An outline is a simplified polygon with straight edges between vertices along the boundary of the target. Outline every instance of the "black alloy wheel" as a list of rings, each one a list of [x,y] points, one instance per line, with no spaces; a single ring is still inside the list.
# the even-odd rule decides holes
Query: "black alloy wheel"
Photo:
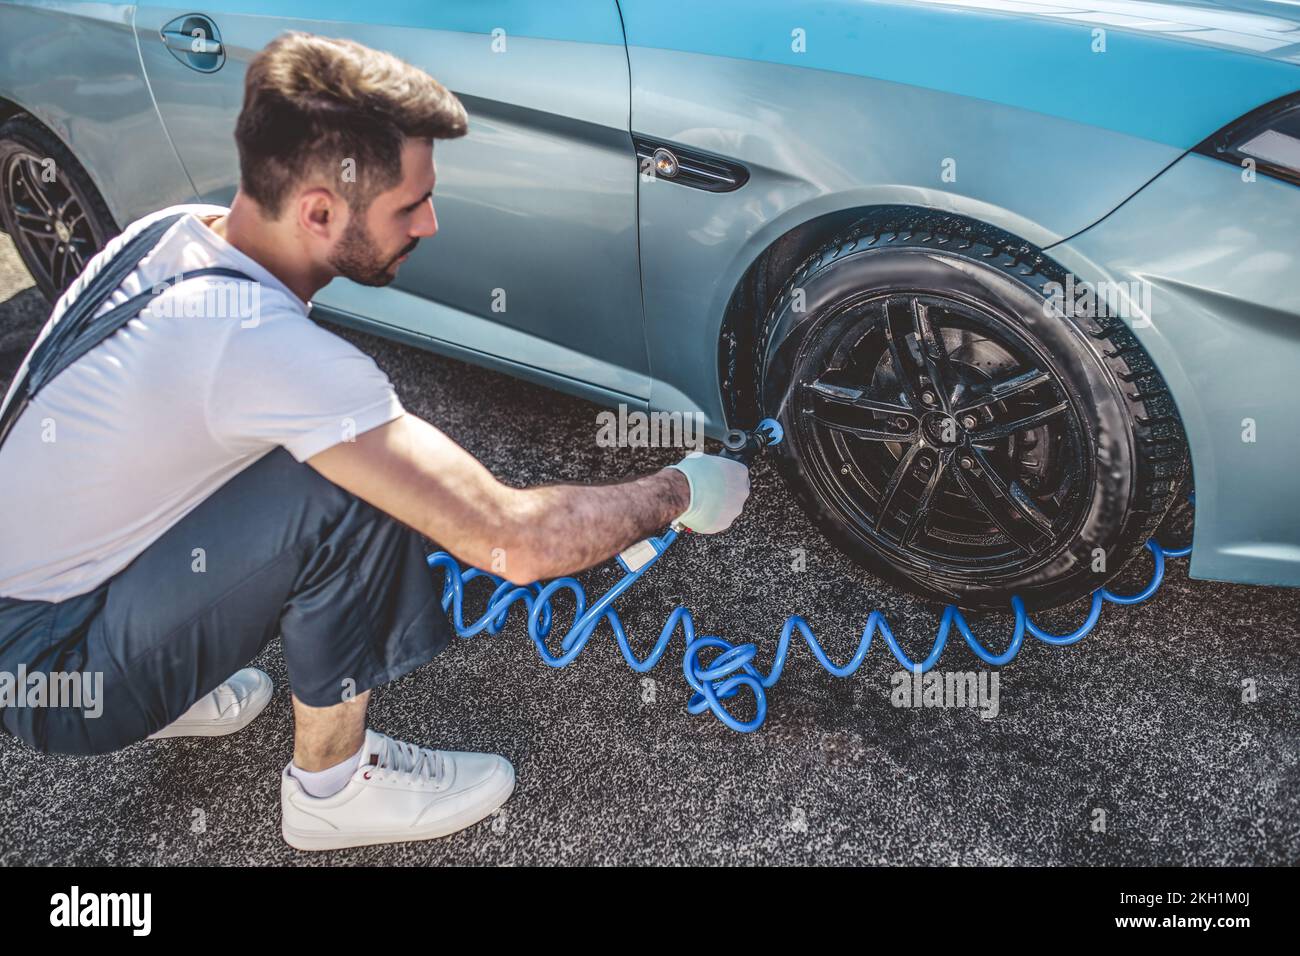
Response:
[[[1031,607],[1052,607],[1100,587],[1136,555],[1169,508],[1186,471],[1186,449],[1175,409],[1153,365],[1122,321],[1057,315],[1044,306],[1054,267],[1040,255],[974,238],[909,226],[865,230],[827,244],[797,271],[772,307],[760,338],[758,374],[766,413],[780,417],[788,438],[778,449],[778,464],[816,523],[856,559],[921,593],[969,607],[1006,607],[1011,594],[1020,594]]]

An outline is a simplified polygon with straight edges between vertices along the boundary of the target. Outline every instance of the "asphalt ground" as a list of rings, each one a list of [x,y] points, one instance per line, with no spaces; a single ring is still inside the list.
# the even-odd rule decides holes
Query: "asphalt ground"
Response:
[[[1015,661],[998,671],[998,709],[894,707],[889,700],[899,666],[878,639],[856,676],[840,680],[823,671],[800,641],[793,648],[761,731],[739,736],[708,715],[689,716],[679,643],[647,678],[629,671],[605,627],[567,670],[542,665],[517,611],[501,634],[457,641],[431,663],[373,694],[371,727],[431,747],[502,752],[515,764],[518,789],[496,816],[444,840],[308,855],[288,848],[279,835],[278,778],[293,749],[289,689],[277,642],[255,661],[277,684],[273,701],[253,725],[234,737],[146,742],[94,759],[42,756],[12,738],[0,738],[0,864],[173,864],[418,865],[455,864],[1285,864],[1300,861],[1300,591],[1193,582],[1175,560],[1157,597],[1137,608],[1108,607],[1093,634],[1069,649],[1028,642]],[[928,652],[940,611],[864,573],[821,538],[768,465],[758,463],[747,513],[728,533],[682,540],[618,605],[639,654],[648,652],[673,606],[689,605],[699,631],[757,643],[765,672],[787,614],[803,614],[838,662],[850,658],[871,608],[881,608],[913,658]],[[368,335],[344,332],[388,371],[407,408],[439,426],[510,484],[615,480],[671,463],[680,453],[669,449],[604,449],[595,444],[597,405]],[[0,235],[0,379],[7,383],[46,316],[46,308],[5,238]],[[988,672],[954,634],[940,669]],[[1010,615],[972,618],[978,634],[999,649],[1009,634]],[[1071,630],[1087,611],[1084,604],[1042,617],[1042,625]],[[581,575],[588,591],[598,593],[618,579],[612,564]],[[1134,591],[1150,571],[1145,562],[1113,586]]]

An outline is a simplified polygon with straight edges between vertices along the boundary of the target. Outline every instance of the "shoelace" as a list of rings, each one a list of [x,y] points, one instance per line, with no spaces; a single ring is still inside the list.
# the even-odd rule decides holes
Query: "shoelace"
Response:
[[[378,763],[378,768],[398,774],[437,783],[441,783],[445,770],[444,761],[440,752],[384,736],[385,744]]]

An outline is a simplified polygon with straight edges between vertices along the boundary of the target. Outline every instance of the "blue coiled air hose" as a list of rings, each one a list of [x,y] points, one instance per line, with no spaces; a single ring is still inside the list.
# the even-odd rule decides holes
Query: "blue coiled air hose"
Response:
[[[1163,583],[1165,559],[1188,556],[1192,547],[1166,551],[1153,539],[1146,544],[1155,562],[1150,582],[1135,595],[1117,595],[1103,588],[1093,592],[1088,617],[1078,629],[1066,635],[1049,634],[1032,621],[1019,595],[1010,598],[1016,621],[1008,649],[997,655],[978,641],[956,604],[945,607],[933,646],[923,661],[912,661],[899,644],[881,611],[871,610],[855,655],[842,667],[832,662],[803,618],[793,614],[785,620],[770,673],[763,677],[753,665],[758,649],[752,642],[734,646],[716,635],[697,636],[691,612],[681,604],[671,611],[651,652],[643,659],[636,658],[613,603],[653,566],[678,537],[678,529],[670,528],[662,535],[648,539],[617,557],[626,574],[590,607],[582,584],[571,576],[521,587],[478,568],[463,569],[452,555],[439,551],[427,557],[430,568],[444,571],[442,604],[459,636],[467,639],[485,631],[493,636],[502,630],[512,607],[521,602],[526,608],[528,633],[545,664],[557,668],[567,666],[580,654],[602,621],[608,621],[625,661],[636,673],[645,673],[658,665],[679,626],[686,644],[682,660],[683,676],[694,692],[687,706],[691,715],[710,710],[728,727],[739,732],[752,732],[761,726],[767,714],[766,690],[780,680],[796,628],[819,663],[835,677],[849,677],[862,665],[878,630],[899,664],[911,672],[923,673],[936,666],[954,625],[974,654],[985,663],[999,668],[1016,658],[1027,633],[1047,644],[1064,647],[1078,642],[1096,626],[1104,604],[1133,605],[1149,599]],[[553,618],[552,598],[562,590],[569,590],[575,602],[575,619],[555,655],[548,645]],[[779,443],[784,435],[775,419],[765,419],[730,456],[746,461],[765,446]],[[479,577],[493,581],[495,588],[482,615],[467,625],[464,619],[465,585]],[[739,694],[746,687],[754,695],[754,716],[746,722],[733,717],[722,702]],[[700,656],[711,649],[719,653],[704,662]]]

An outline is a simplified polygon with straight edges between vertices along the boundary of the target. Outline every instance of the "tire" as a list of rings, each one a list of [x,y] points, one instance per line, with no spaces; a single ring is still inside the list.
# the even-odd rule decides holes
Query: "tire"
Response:
[[[948,218],[929,221],[913,218],[862,224],[820,248],[791,276],[771,306],[757,339],[755,374],[763,411],[781,420],[787,439],[776,447],[776,464],[819,529],[862,565],[920,594],[967,608],[1003,608],[1018,593],[1032,610],[1056,606],[1091,593],[1135,559],[1169,510],[1188,468],[1182,423],[1162,377],[1123,321],[1112,316],[1081,317],[1062,307],[1066,273],[1040,253],[984,228]]]
[[[85,170],[61,141],[27,114],[18,114],[0,125],[0,222],[12,240],[39,290],[53,303],[107,241],[119,231],[104,201]]]

